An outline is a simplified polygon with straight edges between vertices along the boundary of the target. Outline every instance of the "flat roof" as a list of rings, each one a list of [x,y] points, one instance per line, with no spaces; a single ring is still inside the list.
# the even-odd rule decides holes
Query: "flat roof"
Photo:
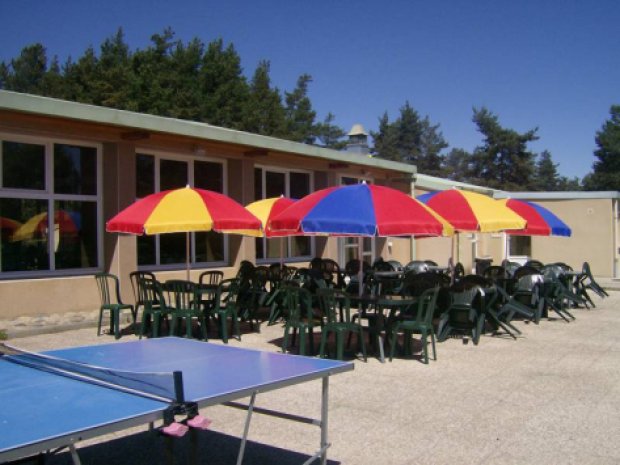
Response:
[[[395,171],[414,175],[418,169],[413,165],[375,158],[367,155],[354,154],[306,144],[211,125],[204,123],[127,111],[16,92],[0,90],[0,109],[66,119],[89,122],[104,125],[108,125],[152,132],[164,133],[245,146],[323,159],[343,163],[347,163]]]
[[[495,198],[512,198],[526,200],[559,200],[582,199],[620,199],[620,192],[616,191],[558,191],[548,192],[512,192],[496,191],[494,195]]]

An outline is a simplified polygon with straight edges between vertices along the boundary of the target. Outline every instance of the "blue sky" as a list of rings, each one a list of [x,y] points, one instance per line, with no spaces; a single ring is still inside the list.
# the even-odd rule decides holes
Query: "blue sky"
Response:
[[[184,43],[197,36],[205,43],[220,37],[237,48],[246,76],[251,76],[260,59],[270,60],[272,82],[282,90],[293,90],[298,76],[308,72],[313,78],[309,93],[320,121],[331,111],[336,117],[336,123],[347,131],[355,123],[362,123],[367,130],[376,130],[379,117],[386,111],[392,121],[406,101],[440,128],[450,145],[471,151],[483,141],[471,120],[473,107],[485,106],[497,115],[502,126],[524,132],[538,126],[540,139],[529,147],[535,152],[549,149],[562,175],[581,177],[592,169],[595,133],[609,117],[609,107],[620,102],[620,2],[616,0],[576,1],[515,0],[443,1],[393,0],[385,1],[320,0],[308,1],[282,0],[175,1],[87,0],[0,0],[0,61],[16,57],[24,46],[39,42],[47,47],[48,57],[57,55],[62,63],[69,55],[77,59],[90,44],[98,51],[100,44],[122,26],[131,49],[148,47],[151,35],[170,26]]]

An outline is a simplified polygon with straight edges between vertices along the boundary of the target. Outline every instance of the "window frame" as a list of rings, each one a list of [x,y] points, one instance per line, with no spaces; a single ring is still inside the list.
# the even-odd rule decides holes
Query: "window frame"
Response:
[[[266,171],[285,174],[285,191],[284,196],[290,199],[290,175],[292,172],[306,174],[309,176],[309,186],[310,190],[309,194],[315,191],[314,186],[314,172],[311,170],[288,168],[278,166],[259,164],[254,164],[254,170],[259,169],[261,170],[262,187],[261,198],[256,198],[255,201],[261,200],[265,198],[266,186]],[[291,263],[297,263],[306,262],[312,259],[315,255],[316,248],[315,245],[315,238],[311,236],[304,236],[310,238],[310,254],[308,255],[291,257],[290,253],[292,249],[292,242],[293,238],[290,236],[284,238],[287,240],[286,255],[281,259]],[[257,265],[267,265],[280,262],[281,258],[270,258],[258,257],[255,252],[255,260]],[[267,238],[264,237],[255,239],[263,241],[263,250],[267,251]]]
[[[3,176],[3,141],[44,146],[45,188],[41,190],[6,188],[0,185],[0,198],[27,199],[47,201],[47,212],[55,212],[54,207],[55,203],[65,201],[94,202],[96,206],[96,228],[97,234],[96,245],[97,249],[95,266],[79,268],[58,269],[56,264],[54,240],[48,241],[49,270],[17,271],[0,271],[0,280],[9,279],[22,279],[89,275],[101,271],[104,260],[103,245],[104,241],[103,226],[103,144],[90,141],[68,138],[55,138],[25,135],[0,132],[0,183]],[[96,194],[58,194],[54,192],[54,147],[56,145],[71,145],[92,148],[96,150]],[[48,228],[52,229],[53,215],[48,215]]]
[[[189,186],[194,187],[194,161],[216,163],[222,165],[222,190],[224,195],[228,195],[228,160],[224,157],[197,155],[191,153],[175,152],[160,150],[154,150],[149,148],[136,146],[134,156],[134,164],[138,155],[146,155],[154,157],[154,180],[155,192],[161,192],[160,160],[180,161],[186,163],[188,168],[187,177]],[[223,245],[224,259],[220,261],[200,262],[196,262],[196,248],[195,233],[190,233],[190,269],[203,268],[215,268],[228,266],[230,256],[229,251],[229,234],[222,234],[223,238]],[[177,271],[185,268],[185,262],[179,263],[161,264],[161,255],[160,234],[151,235],[155,240],[155,264],[137,265],[138,271]],[[136,248],[136,263],[138,263],[138,248]]]

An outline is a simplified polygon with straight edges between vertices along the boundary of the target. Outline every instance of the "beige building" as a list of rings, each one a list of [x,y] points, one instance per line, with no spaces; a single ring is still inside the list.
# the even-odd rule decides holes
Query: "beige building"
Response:
[[[0,320],[20,316],[88,310],[98,307],[98,295],[93,274],[104,269],[120,276],[123,298],[132,301],[129,273],[138,269],[153,270],[162,279],[185,276],[185,234],[169,234],[151,238],[105,233],[105,222],[136,199],[153,192],[189,185],[222,192],[245,205],[257,199],[283,195],[298,198],[323,187],[365,181],[390,186],[410,194],[414,166],[370,158],[361,148],[363,135],[356,132],[356,150],[343,152],[186,121],[117,110],[0,90],[0,217],[3,223],[0,244]],[[243,259],[264,265],[279,260],[279,245],[266,240],[197,232],[191,236],[192,280],[208,267],[222,269],[229,276],[234,274]],[[332,257],[343,263],[357,254],[356,241],[349,239],[301,238],[286,239],[285,262],[302,265],[315,256]],[[411,240],[395,239],[388,252],[387,239],[364,240],[364,260],[389,253],[405,263],[412,257]]]
[[[189,185],[223,192],[244,205],[258,199],[282,195],[297,198],[324,187],[365,181],[393,187],[407,193],[449,188],[453,185],[498,196],[506,194],[417,174],[414,166],[372,158],[368,153],[366,131],[356,124],[349,135],[351,143],[348,151],[337,151],[193,122],[154,116],[5,91],[0,93],[0,320],[23,316],[93,310],[99,306],[94,273],[105,270],[120,276],[123,299],[133,302],[128,275],[133,270],[152,270],[162,279],[185,276],[185,234],[142,237],[105,233],[105,222],[138,198],[157,191]],[[616,225],[618,193],[570,194],[563,198],[536,197],[573,227],[573,238],[531,238],[531,255],[544,260],[563,260],[578,268],[587,258],[598,276],[616,276],[618,250]],[[504,235],[460,235],[456,238],[411,239],[407,238],[364,239],[363,258],[369,263],[379,256],[405,263],[415,258],[432,259],[445,265],[454,249],[465,266],[473,268],[476,258],[489,257],[499,263],[507,250]],[[194,280],[204,269],[217,268],[232,276],[243,259],[262,265],[280,261],[280,245],[266,240],[206,233],[191,234],[191,275]],[[301,266],[316,256],[331,257],[343,265],[357,254],[357,239],[285,238],[284,261]]]

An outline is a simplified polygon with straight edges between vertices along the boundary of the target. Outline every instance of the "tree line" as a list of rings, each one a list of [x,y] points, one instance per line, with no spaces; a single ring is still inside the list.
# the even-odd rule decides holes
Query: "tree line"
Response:
[[[234,45],[218,39],[206,44],[196,37],[186,43],[176,39],[171,28],[153,36],[147,48],[133,50],[125,43],[123,31],[119,30],[101,44],[98,53],[91,45],[75,62],[70,56],[62,65],[55,56],[48,61],[46,48],[39,43],[24,47],[19,55],[8,62],[0,62],[0,88],[120,109],[189,120],[340,150],[346,146],[345,131],[334,123],[336,117],[330,112],[320,121],[307,94],[312,78],[310,74],[299,75],[294,90],[281,90],[271,82],[269,61],[261,60],[250,77],[246,77]],[[548,151],[533,153],[527,145],[538,139],[537,128],[521,133],[501,126],[498,116],[485,107],[473,109],[472,121],[482,136],[482,143],[471,152],[458,148],[450,148],[438,125],[421,115],[406,101],[393,121],[385,113],[378,118],[378,129],[370,132],[374,145],[370,148],[373,156],[416,165],[420,173],[507,190],[620,190],[620,106],[611,106],[611,117],[596,134],[593,171],[580,180],[559,175],[557,165]]]

